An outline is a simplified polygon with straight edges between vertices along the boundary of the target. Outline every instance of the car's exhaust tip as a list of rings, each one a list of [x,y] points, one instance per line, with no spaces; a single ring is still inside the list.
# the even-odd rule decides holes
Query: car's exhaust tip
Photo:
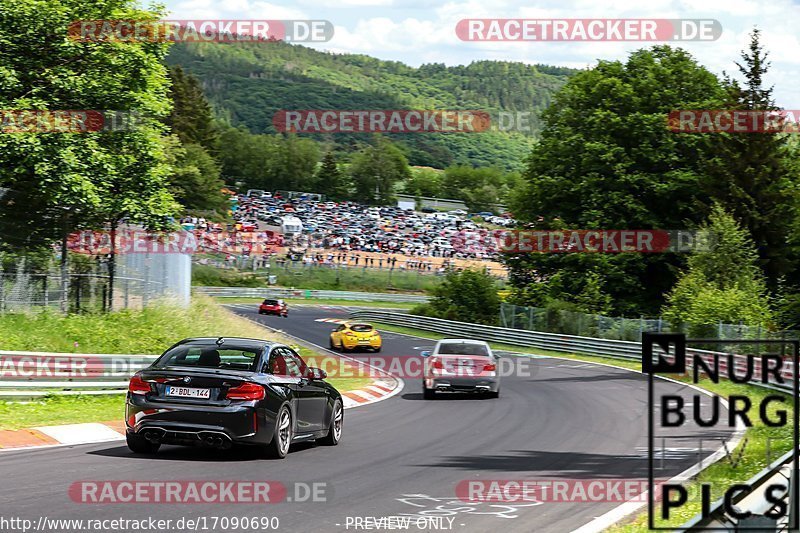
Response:
[[[152,429],[145,429],[142,433],[143,437],[150,442],[155,444],[160,443],[165,433],[164,429],[157,428]]]
[[[232,445],[232,440],[228,435],[223,433],[206,431],[206,432],[197,433],[202,445],[209,447],[223,449],[229,449]]]

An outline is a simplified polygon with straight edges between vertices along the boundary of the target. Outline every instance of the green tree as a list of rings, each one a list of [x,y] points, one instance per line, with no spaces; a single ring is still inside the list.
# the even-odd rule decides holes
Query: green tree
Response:
[[[714,145],[713,156],[707,163],[709,178],[704,184],[711,197],[725,206],[747,229],[754,240],[770,287],[775,289],[782,276],[791,275],[797,283],[800,279],[796,272],[798,254],[797,246],[790,238],[796,224],[799,201],[800,166],[796,154],[790,147],[788,136],[779,134],[734,134],[710,135]],[[763,84],[770,65],[768,56],[760,42],[760,33],[757,29],[752,32],[748,49],[742,52],[742,62],[736,64],[745,81],[744,86],[733,80],[726,79],[728,94],[725,109],[765,111],[778,111],[772,96],[772,88]]]
[[[152,227],[162,227],[178,207],[168,190],[169,169],[165,163],[161,143],[164,127],[161,122],[170,110],[166,69],[163,64],[168,45],[159,43],[78,42],[65,37],[70,23],[83,19],[117,19],[158,20],[164,13],[139,9],[132,0],[108,0],[87,4],[79,0],[7,0],[0,9],[0,41],[4,44],[0,58],[0,109],[76,110],[116,110],[139,114],[137,123],[127,131],[72,134],[67,133],[0,135],[0,186],[15,190],[15,202],[0,209],[0,226],[7,232],[2,240],[12,246],[25,244],[24,239],[14,239],[13,226],[31,242],[41,242],[57,238],[66,230],[100,227],[108,222],[113,227],[121,217]]]
[[[718,108],[726,93],[720,81],[686,52],[664,45],[633,52],[627,61],[600,61],[596,67],[573,76],[543,116],[545,124],[541,139],[529,156],[523,190],[513,196],[511,209],[515,217],[545,230],[558,224],[569,229],[677,229],[702,222],[711,200],[702,191],[705,160],[711,157],[709,135],[679,135],[666,129],[665,118],[672,109]],[[567,299],[591,272],[601,276],[613,303],[614,313],[636,316],[657,313],[663,302],[662,297],[674,283],[676,270],[682,266],[682,258],[673,254],[513,254],[506,257],[513,283],[523,295],[525,284],[547,283],[561,271],[569,276],[562,299]]]
[[[419,169],[411,169],[411,175],[403,184],[403,191],[407,194],[422,197],[443,197],[442,180],[442,173],[433,169],[425,168]]]
[[[476,168],[466,165],[458,165],[449,167],[445,170],[442,182],[443,195],[448,198],[463,200],[471,211],[489,211],[494,210],[494,205],[503,202],[509,190],[508,183],[512,182],[513,175],[508,175],[498,168],[484,167]]]
[[[272,190],[273,183],[273,168],[278,167],[280,148],[279,139],[270,135],[257,135],[250,133],[243,128],[230,128],[223,131],[220,138],[220,152],[219,159],[222,169],[222,176],[229,184],[241,183],[244,188],[256,188],[268,190]]]
[[[497,293],[497,287],[494,278],[483,272],[471,269],[458,272],[452,271],[448,273],[442,283],[435,287],[432,292],[432,298],[429,303],[415,309],[415,313],[452,320],[477,323],[496,325],[498,318],[500,299]]]
[[[363,149],[354,155],[349,169],[355,188],[354,199],[365,203],[383,205],[392,203],[394,196],[394,190],[395,184],[408,179],[411,175],[407,160],[401,151],[392,143],[383,137],[376,135],[374,139],[374,144]]]
[[[186,73],[179,65],[169,69],[169,76],[171,81],[170,96],[173,102],[173,108],[166,122],[173,133],[177,135],[183,144],[194,144],[202,146],[206,151],[214,155],[218,154],[219,132],[215,123],[212,109],[205,96],[198,80],[192,75]]]
[[[314,191],[325,195],[329,198],[335,201],[339,201],[348,199],[350,194],[350,186],[347,175],[339,170],[335,156],[332,151],[328,151],[323,157],[322,162],[314,177]]]
[[[675,326],[687,325],[690,335],[713,334],[715,323],[743,323],[753,326],[770,326],[774,318],[770,309],[764,277],[759,265],[758,255],[748,232],[720,205],[714,204],[707,225],[703,227],[713,237],[710,249],[696,253],[689,258],[688,267],[668,296],[663,316]]]
[[[301,190],[308,192],[313,188],[315,170],[320,158],[320,151],[317,143],[310,139],[298,138],[296,134],[289,134],[284,137],[278,137],[278,143],[279,149],[276,162],[270,166],[267,189],[272,190],[278,189]]]
[[[172,174],[170,178],[171,190],[174,197],[189,211],[210,211],[215,212],[222,216],[226,215],[229,205],[228,197],[221,192],[224,184],[220,177],[220,171],[216,162],[202,145],[194,144],[188,144],[182,145],[176,136],[171,136],[165,139],[165,150],[169,157],[169,162],[172,169]]]

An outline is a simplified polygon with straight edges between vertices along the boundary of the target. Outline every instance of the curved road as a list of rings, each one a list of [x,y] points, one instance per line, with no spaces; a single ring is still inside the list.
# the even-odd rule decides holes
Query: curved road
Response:
[[[461,480],[645,479],[647,475],[646,382],[642,375],[614,368],[549,358],[526,359],[528,370],[503,378],[501,396],[497,401],[458,395],[424,402],[419,379],[407,379],[403,392],[380,403],[347,410],[343,440],[337,448],[297,445],[285,461],[267,460],[245,450],[222,452],[167,446],[154,458],[134,455],[120,442],[0,453],[0,495],[5,517],[48,518],[164,518],[231,516],[279,516],[281,531],[354,531],[354,517],[437,516],[454,519],[441,524],[453,531],[567,532],[618,506],[619,502],[554,502],[518,504],[466,504],[456,499],[455,488]],[[277,480],[290,487],[296,482],[325,482],[329,501],[322,503],[283,502],[272,505],[172,505],[76,504],[68,496],[69,485],[79,480]],[[253,306],[230,306],[238,313],[326,347],[331,324],[318,320],[347,317],[345,308],[319,308],[294,306],[289,319],[257,316]],[[687,424],[666,443],[667,453],[656,462],[658,478],[672,477],[697,461],[695,429]],[[414,356],[431,341],[385,332],[383,351],[371,357]],[[694,391],[677,384],[663,383],[658,390],[671,391],[690,398]],[[705,450],[719,447],[706,441]]]

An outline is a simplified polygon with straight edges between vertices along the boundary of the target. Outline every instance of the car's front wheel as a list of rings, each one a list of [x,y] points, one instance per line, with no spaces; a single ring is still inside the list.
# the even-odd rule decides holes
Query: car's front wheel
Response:
[[[292,416],[290,411],[288,405],[283,405],[279,410],[276,417],[275,430],[272,440],[267,447],[267,452],[270,457],[281,459],[285,458],[288,453],[291,443],[293,435],[292,422]]]
[[[328,435],[318,440],[320,444],[328,446],[334,446],[338,444],[341,438],[343,422],[343,407],[341,401],[337,399],[334,404]]]
[[[160,443],[154,443],[139,435],[128,433],[126,433],[126,442],[129,449],[135,453],[146,454],[154,454],[160,449]]]
[[[329,339],[329,348],[332,350],[336,350],[337,348],[332,339]]]

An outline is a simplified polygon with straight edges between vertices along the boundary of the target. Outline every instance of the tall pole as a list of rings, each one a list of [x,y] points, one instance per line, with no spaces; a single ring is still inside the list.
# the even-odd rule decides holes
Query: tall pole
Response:
[[[111,223],[111,230],[110,235],[111,239],[110,248],[110,254],[108,266],[109,272],[108,295],[108,301],[107,310],[113,311],[114,286],[115,278],[116,254],[116,240],[117,220],[113,220]]]
[[[68,227],[69,211],[65,210],[63,217],[63,231],[61,247],[61,261],[60,265],[61,277],[61,288],[60,309],[62,313],[66,313],[68,309],[68,265],[67,261],[68,245]]]

